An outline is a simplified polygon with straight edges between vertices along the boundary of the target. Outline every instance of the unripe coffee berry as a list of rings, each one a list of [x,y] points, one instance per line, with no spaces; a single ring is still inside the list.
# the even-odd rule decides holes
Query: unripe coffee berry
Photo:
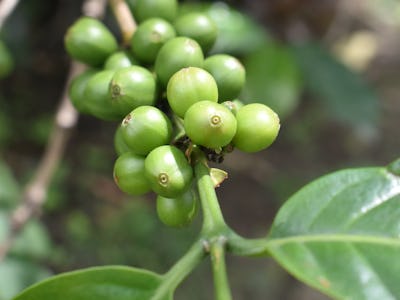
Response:
[[[88,81],[84,90],[84,94],[85,108],[88,113],[100,119],[105,120],[121,120],[120,112],[113,107],[111,101],[108,91],[109,89],[109,85],[114,74],[114,70],[104,70],[98,72],[91,77]]]
[[[167,98],[171,108],[177,115],[183,118],[188,108],[195,103],[203,100],[207,100],[217,102],[218,100],[218,91],[216,82],[208,72],[200,68],[194,67],[188,67],[180,70],[173,75],[169,81],[167,87]]]
[[[237,124],[237,131],[233,140],[234,146],[238,149],[245,152],[256,152],[264,149],[271,145],[277,136],[280,128],[280,123],[278,115],[266,105],[256,103],[243,106],[236,114]]]
[[[178,71],[183,68],[192,66],[195,67],[202,67],[204,59],[203,53],[198,43],[192,39],[184,37],[177,37],[170,40],[163,45],[158,54],[155,63],[155,71],[161,84],[166,87],[171,76]]]
[[[156,205],[157,213],[160,220],[167,226],[179,228],[187,226],[191,224],[197,213],[198,209],[197,210],[198,202],[197,195],[195,191],[190,189],[180,195],[174,198],[168,198],[158,195]]]
[[[134,10],[133,12],[135,17],[138,21],[140,23],[147,19],[155,17],[164,19],[168,21],[173,21],[177,13],[178,8],[178,4],[177,0],[136,0],[134,3]]]
[[[223,105],[229,109],[234,115],[236,115],[239,109],[245,105],[240,101],[241,100],[236,99],[232,101],[225,101],[221,103]]]
[[[71,57],[82,62],[95,67],[101,66],[107,58],[110,55],[117,50],[118,46],[116,39],[103,23],[93,18],[87,17],[82,17],[70,26],[66,34],[64,41],[66,50]]]
[[[180,195],[190,187],[193,176],[192,166],[188,162],[183,152],[174,146],[166,145],[156,148],[148,154],[145,160],[145,173],[154,192],[164,197],[172,198]]]
[[[230,110],[221,104],[209,101],[201,101],[192,105],[187,111],[184,117],[184,127],[187,135],[195,144],[214,149],[228,145],[230,143],[236,132],[236,121],[235,117]]]
[[[121,124],[122,137],[124,141],[134,153],[141,155],[146,155],[155,148],[162,145],[168,144],[170,141],[172,133],[172,126],[168,117],[160,110],[151,106],[140,106],[127,115]]]
[[[104,64],[104,69],[115,70],[116,70],[132,66],[133,65],[138,65],[138,63],[131,53],[127,51],[117,51],[108,57]]]
[[[69,96],[72,103],[77,110],[81,113],[89,113],[88,109],[86,107],[86,100],[84,96],[84,92],[88,82],[98,71],[94,69],[88,69],[75,77],[71,82],[69,88]]]
[[[227,100],[232,100],[238,97],[245,83],[245,70],[242,64],[234,57],[229,55],[223,54],[219,54],[208,57],[204,62],[204,69],[208,71],[214,78],[217,84],[219,93],[219,103]]]
[[[140,106],[147,105],[154,105],[156,98],[156,82],[152,73],[143,67],[137,66],[131,66],[131,67],[120,69],[116,71],[111,81],[109,88],[109,92],[112,105],[114,106],[116,110],[120,111],[121,117],[124,117],[134,109]]]
[[[184,15],[176,19],[174,25],[177,32],[179,36],[185,36],[193,39],[197,41],[202,48],[204,53],[208,52],[214,44],[216,40],[218,32],[217,27],[213,20],[204,13],[193,12]]]
[[[131,151],[130,147],[127,145],[123,139],[121,127],[119,125],[116,131],[115,130],[114,139],[114,148],[118,156],[120,156],[125,153]]]
[[[138,26],[135,32],[132,37],[131,44],[131,49],[134,54],[141,62],[148,63],[154,63],[154,62],[161,47],[169,40],[176,36],[175,30],[171,24],[164,20],[159,18],[152,18],[145,21]]]
[[[151,191],[150,185],[144,173],[145,173],[144,164],[145,158],[141,156],[135,154],[131,152],[126,152],[117,159],[114,166],[114,179],[119,188],[124,192],[131,195],[141,195]]]

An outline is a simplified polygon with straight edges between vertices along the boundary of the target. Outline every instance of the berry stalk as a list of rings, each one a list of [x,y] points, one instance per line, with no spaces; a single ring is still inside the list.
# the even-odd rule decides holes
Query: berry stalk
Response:
[[[206,160],[202,154],[197,160],[195,166],[195,175],[203,212],[203,226],[201,235],[204,237],[210,237],[214,236],[218,234],[219,235],[228,230],[228,228],[224,220],[218,201],[214,187],[213,182],[210,176],[210,171],[207,165]]]

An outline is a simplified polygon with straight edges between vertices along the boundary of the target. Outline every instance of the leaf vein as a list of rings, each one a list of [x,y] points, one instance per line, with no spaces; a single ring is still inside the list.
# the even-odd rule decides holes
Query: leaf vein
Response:
[[[386,203],[391,200],[396,198],[400,193],[400,185],[396,190],[397,194],[387,195],[389,197],[381,198],[378,202],[371,206],[366,210],[364,210],[359,213],[350,219],[343,227],[344,231],[345,231],[351,228],[360,218],[364,217],[379,208],[380,208],[383,203]]]
[[[337,197],[345,191],[356,186],[365,182],[371,179],[370,177],[366,178],[362,178],[362,179],[350,184],[346,185],[342,188],[339,190],[338,188],[337,192],[332,194],[332,196],[329,201],[327,201],[325,205],[324,204],[318,212],[318,213],[314,215],[314,217],[309,221],[311,221],[306,228],[310,228],[315,224],[318,219],[322,214],[334,201]]]
[[[274,246],[278,246],[283,244],[294,243],[317,242],[322,242],[324,243],[329,242],[333,242],[340,243],[347,242],[360,244],[364,243],[364,244],[368,243],[375,244],[386,245],[394,247],[400,247],[400,239],[390,238],[386,237],[372,236],[348,235],[341,234],[331,235],[325,235],[322,234],[318,235],[309,235],[293,236],[281,238],[271,238],[268,243],[270,248]]]
[[[386,281],[383,281],[381,277],[375,270],[371,265],[368,259],[363,252],[358,249],[357,249],[356,245],[352,244],[349,244],[349,245],[353,251],[357,254],[360,259],[364,264],[364,265],[375,278],[380,284],[380,285],[385,292],[385,297],[389,296],[389,295],[394,297],[392,298],[384,298],[387,300],[395,300],[396,298],[392,293],[390,289],[385,282]],[[365,292],[369,294],[366,290]]]

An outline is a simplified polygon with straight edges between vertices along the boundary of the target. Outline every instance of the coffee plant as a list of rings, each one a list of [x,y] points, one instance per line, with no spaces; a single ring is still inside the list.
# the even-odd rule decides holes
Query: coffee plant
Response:
[[[245,85],[246,71],[240,60],[231,54],[210,52],[219,34],[215,20],[201,10],[178,13],[181,4],[174,0],[136,0],[131,3],[132,14],[138,23],[136,29],[122,47],[112,32],[99,20],[85,16],[75,21],[65,34],[65,49],[71,58],[85,64],[88,68],[74,77],[69,86],[69,96],[75,108],[81,113],[106,121],[118,121],[119,125],[114,137],[117,158],[114,165],[113,177],[120,190],[130,195],[154,194],[157,217],[167,226],[179,228],[190,226],[195,218],[202,218],[201,232],[187,252],[165,273],[158,274],[148,270],[125,266],[106,266],[87,268],[50,277],[22,291],[14,300],[90,300],[126,299],[155,300],[173,299],[174,291],[191,272],[205,259],[210,259],[215,291],[215,300],[232,300],[225,258],[226,253],[248,257],[271,257],[296,278],[335,299],[400,299],[400,159],[386,166],[343,170],[321,177],[302,188],[289,199],[278,212],[267,236],[256,239],[245,238],[237,233],[225,222],[215,190],[228,177],[223,168],[223,159],[235,150],[251,154],[269,148],[279,136],[280,119],[273,109],[263,103],[241,103],[240,96]],[[1,72],[5,73],[12,67],[9,63]],[[0,42],[0,52],[4,48]]]

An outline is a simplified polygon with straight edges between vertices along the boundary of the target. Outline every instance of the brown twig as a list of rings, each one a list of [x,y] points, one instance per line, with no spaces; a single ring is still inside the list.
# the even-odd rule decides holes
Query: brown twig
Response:
[[[57,112],[53,128],[44,153],[31,181],[26,186],[22,194],[22,198],[19,205],[12,213],[10,219],[10,231],[7,238],[0,248],[0,261],[3,259],[12,246],[14,241],[18,234],[29,220],[35,215],[39,213],[40,209],[45,201],[49,184],[63,154],[71,130],[77,122],[78,114],[69,101],[67,89],[68,84],[73,77],[82,72],[85,67],[78,63],[72,63],[67,82],[61,101],[60,106]]]
[[[110,5],[112,9],[121,31],[123,40],[122,42],[124,46],[128,46],[130,42],[131,38],[133,34],[136,29],[136,23],[129,8],[127,4],[124,0],[109,0]]]
[[[77,62],[72,62],[69,73],[55,118],[53,128],[44,153],[38,166],[31,180],[26,186],[22,193],[20,204],[12,213],[10,217],[10,226],[8,235],[0,247],[0,261],[2,261],[10,249],[19,233],[25,225],[31,218],[39,213],[42,206],[45,201],[49,184],[62,157],[72,128],[74,128],[78,119],[78,113],[71,104],[68,95],[68,87],[71,79],[84,70],[85,66]],[[98,18],[104,16],[106,0],[86,0],[82,8],[83,14]]]
[[[85,0],[82,6],[82,11],[83,15],[88,16],[95,18],[101,18],[103,17],[105,13],[106,5],[107,0]]]

